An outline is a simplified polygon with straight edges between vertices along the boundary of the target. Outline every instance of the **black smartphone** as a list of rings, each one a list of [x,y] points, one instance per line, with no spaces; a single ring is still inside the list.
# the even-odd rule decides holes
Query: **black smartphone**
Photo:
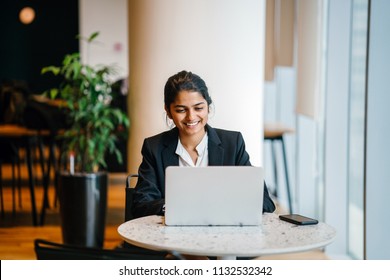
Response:
[[[309,225],[318,224],[318,220],[300,215],[298,214],[290,214],[286,215],[279,215],[279,218],[284,221],[299,225]]]

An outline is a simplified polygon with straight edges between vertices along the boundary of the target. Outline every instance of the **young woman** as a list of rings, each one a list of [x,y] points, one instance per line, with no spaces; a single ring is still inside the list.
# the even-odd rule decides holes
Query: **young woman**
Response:
[[[135,189],[132,207],[134,217],[138,217],[150,215],[164,215],[165,169],[169,166],[187,166],[196,167],[232,165],[241,166],[247,166],[251,165],[248,154],[245,149],[245,143],[241,133],[237,132],[213,128],[207,124],[210,106],[212,102],[206,84],[198,75],[185,71],[181,71],[168,79],[164,89],[164,96],[165,110],[168,118],[173,121],[175,128],[151,137],[144,140],[142,151],[143,159],[138,171],[139,177]],[[264,193],[263,212],[271,212],[275,211],[275,205],[270,197],[266,186],[264,186]]]

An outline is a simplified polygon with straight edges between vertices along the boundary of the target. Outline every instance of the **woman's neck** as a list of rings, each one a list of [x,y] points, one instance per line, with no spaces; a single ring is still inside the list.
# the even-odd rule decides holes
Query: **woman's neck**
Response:
[[[179,135],[181,144],[182,144],[184,148],[188,151],[194,151],[195,149],[199,144],[202,140],[207,131],[203,130],[202,133],[199,133],[195,135]]]

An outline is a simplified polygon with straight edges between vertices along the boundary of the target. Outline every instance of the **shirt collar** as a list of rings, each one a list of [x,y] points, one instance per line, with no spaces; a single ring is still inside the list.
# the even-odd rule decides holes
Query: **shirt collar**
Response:
[[[199,157],[203,157],[204,154],[206,150],[208,141],[208,135],[207,130],[204,136],[201,141],[196,148],[196,150],[198,154]]]
[[[198,154],[199,159],[202,159],[207,151],[208,143],[208,135],[207,130],[206,132],[200,143],[196,146],[196,150]],[[185,149],[183,145],[181,143],[180,138],[178,138],[178,142],[177,147],[175,153],[185,160],[188,161],[190,161],[188,153]]]

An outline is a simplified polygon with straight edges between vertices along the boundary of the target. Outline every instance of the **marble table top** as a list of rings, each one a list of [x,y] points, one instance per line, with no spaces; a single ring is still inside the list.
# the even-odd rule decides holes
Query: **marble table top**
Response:
[[[118,233],[127,242],[134,245],[154,250],[174,250],[183,254],[202,255],[222,257],[236,256],[251,257],[273,254],[291,253],[321,248],[329,244],[335,239],[336,233],[334,228],[324,223],[320,222],[315,225],[311,225],[299,226],[280,220],[277,214],[264,213],[263,217],[262,226],[165,226],[162,216],[149,216],[127,221],[118,227]]]

